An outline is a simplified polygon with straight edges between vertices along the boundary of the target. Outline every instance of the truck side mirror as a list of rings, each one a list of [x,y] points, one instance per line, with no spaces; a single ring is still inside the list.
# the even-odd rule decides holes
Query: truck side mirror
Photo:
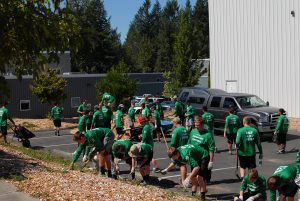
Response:
[[[268,102],[267,100],[266,105],[269,106],[269,101]]]

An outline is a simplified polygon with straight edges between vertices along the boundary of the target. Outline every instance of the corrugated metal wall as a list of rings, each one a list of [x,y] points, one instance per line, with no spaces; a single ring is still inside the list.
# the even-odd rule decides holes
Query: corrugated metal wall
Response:
[[[300,30],[300,0],[209,0],[210,42],[210,47],[211,87],[218,88],[226,90],[226,80],[237,80],[237,92],[253,93],[270,102],[270,105],[284,108],[288,111],[288,115],[292,117],[300,117]],[[293,18],[291,11],[295,13]]]
[[[32,77],[26,76],[20,81],[13,77],[7,76],[6,80],[11,91],[11,99],[9,99],[10,103],[8,107],[10,113],[13,117],[32,118],[41,118],[46,116],[52,106],[48,105],[44,105],[39,102],[36,96],[32,95],[29,85],[30,86],[32,82]],[[94,87],[96,83],[106,76],[103,74],[87,74],[81,75],[76,74],[72,75],[63,75],[67,82],[65,90],[68,96],[62,105],[64,108],[64,117],[70,117],[77,116],[77,108],[71,108],[71,97],[80,97],[81,100],[86,99],[93,105],[97,104],[96,97],[97,92],[95,87]],[[150,73],[142,74],[138,73],[134,73],[129,75],[129,77],[137,81],[137,88],[136,95],[150,94],[157,95],[161,95],[163,90],[162,73]],[[26,111],[20,111],[20,100],[30,100],[30,110]]]

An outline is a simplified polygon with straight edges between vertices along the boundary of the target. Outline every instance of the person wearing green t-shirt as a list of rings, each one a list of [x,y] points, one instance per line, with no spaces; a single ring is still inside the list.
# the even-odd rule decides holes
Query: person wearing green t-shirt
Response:
[[[91,104],[87,104],[87,107],[88,115],[86,119],[86,129],[89,130],[92,128],[93,113],[91,110]]]
[[[104,115],[102,111],[98,105],[97,104],[94,108],[95,111],[93,115],[92,122],[92,128],[97,128],[104,127]]]
[[[105,175],[105,171],[107,171],[108,175],[108,177],[112,177],[111,168],[111,164],[109,155],[111,152],[112,145],[114,141],[114,134],[110,129],[106,128],[96,128],[91,130],[90,130],[83,134],[79,131],[74,134],[73,139],[73,140],[78,142],[79,146],[78,145],[78,149],[80,149],[80,145],[84,145],[86,146],[85,151],[84,161],[86,162],[91,161],[96,153],[98,154],[99,164],[100,169],[99,170],[99,176],[103,176]],[[73,168],[74,163],[74,159],[71,164],[71,168]],[[106,167],[107,169],[104,168]]]
[[[61,126],[61,117],[63,109],[64,108],[59,107],[58,104],[59,103],[55,103],[51,110],[51,118],[53,121],[53,123],[55,127],[55,135],[59,136],[60,134],[59,135],[59,130]]]
[[[161,129],[161,120],[160,116],[161,116],[158,110],[157,111],[155,106],[154,106],[152,107],[151,108],[151,113],[153,114],[152,117],[152,121],[154,124],[154,131],[156,135],[158,143],[159,141],[160,143]]]
[[[89,115],[89,111],[86,110],[84,113],[84,115],[80,116],[78,123],[77,128],[79,132],[84,133],[86,132],[86,119],[87,119]]]
[[[173,122],[173,126],[174,128],[171,135],[171,147],[173,147],[178,148],[178,147],[186,145],[188,143],[189,135],[188,131],[187,130],[184,126],[181,125],[181,121],[179,117],[175,117],[177,118],[174,118],[172,122]]]
[[[102,110],[104,117],[103,115],[104,119],[104,127],[107,128],[111,129],[111,123],[113,115],[113,113],[110,107],[106,101],[103,101],[102,105],[100,102],[100,106]]]
[[[102,93],[100,91],[99,96],[100,96],[102,101],[104,102],[105,101],[108,103],[113,103],[115,101],[115,97],[110,94],[111,93],[106,92]]]
[[[7,120],[10,120],[15,127],[15,124],[13,120],[9,114],[7,107],[8,103],[9,102],[4,101],[4,103],[3,103],[1,108],[0,109],[0,125],[1,135],[0,137],[3,137],[5,143],[7,143]]]
[[[186,105],[185,120],[185,125],[187,130],[190,131],[191,131],[191,130],[194,125],[194,121],[193,123],[195,113],[193,107],[190,103],[190,100],[187,100]]]
[[[83,100],[82,104],[78,106],[80,107],[77,108],[77,114],[78,112],[79,116],[83,116],[86,110],[88,101],[87,100]]]
[[[244,177],[244,178],[240,187],[240,192],[239,197],[235,197],[234,200],[235,201],[266,201],[266,181],[264,177],[264,176],[258,174],[257,170],[255,169],[250,169],[248,175]],[[245,191],[248,190],[248,192]]]
[[[282,108],[280,108],[278,114],[280,115],[278,119],[277,119],[275,131],[275,135],[277,135],[277,141],[276,141],[278,148],[278,154],[284,154],[285,152],[286,142],[286,138],[288,130],[289,124],[288,119],[287,119],[285,110]]]
[[[158,102],[160,101],[156,99],[155,102],[155,109],[159,112],[160,116],[160,119],[164,120],[162,119],[164,119],[164,115],[163,108],[160,102]]]
[[[297,175],[297,170],[298,169],[293,166],[289,165],[284,165],[286,166],[279,166],[273,174],[267,181],[268,188],[270,189],[270,196],[269,201],[275,201],[276,199],[276,191],[278,191],[281,196],[280,200],[284,200],[293,201],[296,194],[299,189],[300,192],[300,187],[298,187],[294,181]],[[298,200],[300,199],[300,195],[298,192]]]
[[[204,149],[201,147],[196,147],[190,144],[189,144],[176,148],[173,147],[169,148],[168,153],[169,158],[171,158],[172,162],[168,167],[161,171],[164,175],[165,174],[176,166],[176,164],[180,164],[181,177],[181,180],[184,187],[187,188],[191,187],[192,184],[197,184],[200,188],[201,197],[200,200],[205,201],[206,186],[205,182],[203,178],[205,177],[205,171],[207,164],[205,161],[207,161],[208,156],[208,152]],[[187,176],[186,166],[181,165],[182,164],[186,164],[190,165],[192,169],[191,173]],[[192,192],[193,195],[197,192]]]
[[[127,118],[128,122],[128,127],[130,128],[134,128],[135,117],[135,113],[134,106],[135,108],[135,103],[133,100],[131,103],[131,106],[128,111],[128,114]]]
[[[208,183],[210,182],[213,165],[214,154],[215,148],[215,144],[214,139],[211,134],[208,130],[204,129],[204,122],[201,116],[197,115],[196,115],[194,119],[195,127],[190,133],[189,140],[188,144],[192,144],[196,147],[201,147],[205,149],[209,154],[209,157],[207,161],[205,161],[206,163],[205,170],[206,174],[204,176],[205,181]]]
[[[183,126],[184,120],[184,104],[180,102],[178,98],[176,98],[175,106],[175,110],[173,114],[175,117],[179,117],[181,119],[181,123]]]
[[[139,117],[138,121],[143,127],[142,133],[141,136],[141,142],[147,144],[148,144],[154,149],[153,132],[152,128],[149,123],[147,119],[144,117]],[[152,162],[153,167],[153,171],[157,173],[161,172],[160,171],[160,167],[159,169],[156,160],[153,158],[151,162]]]
[[[150,166],[150,162],[152,161],[153,155],[153,147],[148,144],[143,143],[139,143],[137,144],[132,145],[128,153],[129,156],[132,157],[132,167],[130,173],[132,175],[133,175],[135,171],[135,165],[133,165],[137,163],[140,166],[139,171],[140,169],[140,173],[143,179],[140,184],[143,185],[147,185],[149,184]]]
[[[243,178],[245,174],[245,170],[246,168],[253,169],[251,168],[256,168],[256,151],[255,147],[256,145],[259,151],[259,159],[263,158],[262,146],[261,145],[260,138],[258,132],[255,128],[251,127],[251,119],[249,116],[245,116],[247,117],[244,117],[243,122],[244,127],[239,129],[237,133],[236,142],[236,143],[238,150],[238,155],[240,163],[240,174],[241,178]]]
[[[236,115],[235,114],[235,110],[234,108],[230,108],[229,110],[229,114],[226,118],[225,123],[224,133],[224,137],[227,138],[227,139],[229,154],[232,154],[232,146],[235,141],[238,129],[242,126],[241,125],[239,117]]]
[[[119,104],[116,113],[115,111],[114,120],[114,128],[115,128],[118,135],[118,139],[121,139],[122,135],[126,132],[123,131],[124,127],[124,123],[123,116],[124,105],[123,104]]]
[[[149,121],[150,120],[151,112],[150,110],[145,103],[142,103],[141,106],[142,107],[141,116],[144,117]]]
[[[295,161],[297,166],[298,172],[299,175],[300,173],[300,150],[298,150],[298,153],[297,153]]]
[[[114,142],[112,148],[112,155],[114,163],[114,166],[116,171],[116,175],[119,175],[120,167],[119,168],[119,163],[122,159],[123,160],[130,166],[130,171],[135,164],[132,164],[132,158],[128,155],[128,151],[129,153],[131,146],[134,144],[128,139],[121,139]],[[135,174],[133,173],[131,174],[133,180],[135,178]]]

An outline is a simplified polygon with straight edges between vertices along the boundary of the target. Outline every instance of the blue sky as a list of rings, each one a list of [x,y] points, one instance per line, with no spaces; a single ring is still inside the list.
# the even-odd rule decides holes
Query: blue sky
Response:
[[[130,23],[133,19],[138,10],[141,6],[143,4],[144,0],[104,0],[104,5],[107,12],[107,16],[111,18],[111,24],[113,28],[117,28],[117,30],[121,35],[121,42],[123,43],[126,37],[129,27]],[[180,6],[185,5],[186,0],[178,0],[178,3]],[[158,1],[160,2],[162,9],[167,1],[167,0],[160,0]],[[196,1],[197,0],[190,0],[192,6],[194,6]],[[155,2],[155,0],[151,0],[152,4],[152,6]]]

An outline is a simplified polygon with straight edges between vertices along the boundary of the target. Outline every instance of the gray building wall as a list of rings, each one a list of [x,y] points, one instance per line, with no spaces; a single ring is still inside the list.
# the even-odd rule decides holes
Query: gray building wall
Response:
[[[40,118],[45,117],[50,110],[52,106],[44,104],[42,104],[38,101],[37,97],[33,95],[30,89],[30,85],[32,84],[32,76],[24,76],[22,80],[18,80],[15,76],[6,76],[7,83],[11,91],[11,98],[9,101],[10,103],[8,107],[10,113],[13,117],[28,118]],[[67,85],[65,89],[68,96],[62,105],[64,109],[64,117],[70,117],[77,116],[76,112],[77,108],[72,108],[71,101],[72,97],[80,97],[80,100],[87,99],[93,105],[97,104],[96,97],[96,93],[95,83],[107,76],[104,74],[72,74],[68,75],[60,75],[67,80]],[[129,75],[129,77],[137,81],[137,88],[136,95],[142,95],[146,93],[150,93],[154,95],[161,95],[163,90],[162,73],[148,73],[144,74],[140,73],[134,73]],[[30,110],[22,111],[20,109],[20,102],[26,100],[30,101]]]

